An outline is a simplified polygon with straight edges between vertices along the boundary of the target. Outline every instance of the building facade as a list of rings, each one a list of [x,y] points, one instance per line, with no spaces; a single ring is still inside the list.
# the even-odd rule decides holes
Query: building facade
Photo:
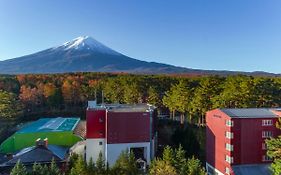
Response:
[[[105,161],[109,163],[109,165],[113,165],[122,151],[133,151],[135,158],[145,160],[149,164],[151,160],[154,156],[156,143],[155,144],[156,138],[155,126],[156,112],[155,107],[146,104],[128,105],[113,104],[111,105],[95,105],[95,103],[89,103],[87,110],[87,122],[86,158],[88,162],[92,158],[95,162],[101,152],[104,157]]]
[[[206,129],[206,135],[207,139],[206,144],[206,167],[208,174],[213,175],[213,174],[224,175],[253,174],[257,175],[261,174],[265,175],[270,173],[268,167],[271,161],[266,152],[267,150],[265,140],[271,137],[276,137],[281,134],[280,130],[276,128],[275,124],[278,120],[279,116],[279,109],[249,108],[245,108],[243,109],[217,109],[207,112],[206,117],[207,128]]]

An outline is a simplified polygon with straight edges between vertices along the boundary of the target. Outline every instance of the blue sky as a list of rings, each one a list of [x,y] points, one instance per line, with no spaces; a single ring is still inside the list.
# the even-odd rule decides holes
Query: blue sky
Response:
[[[131,57],[143,60],[159,62],[192,68],[225,70],[258,71],[265,71],[281,73],[280,65],[281,55],[281,1],[277,0],[87,0],[11,0],[0,0],[0,60],[26,55],[54,46],[59,45],[67,41],[82,35],[89,35],[113,49]]]

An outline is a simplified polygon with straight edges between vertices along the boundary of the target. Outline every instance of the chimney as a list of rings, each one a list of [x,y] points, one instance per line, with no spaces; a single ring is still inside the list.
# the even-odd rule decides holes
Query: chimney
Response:
[[[48,139],[46,138],[43,140],[40,138],[39,137],[36,141],[36,147],[46,147],[47,149],[48,143]]]
[[[6,155],[7,159],[9,160],[13,159],[13,154],[9,153],[7,154]]]
[[[48,138],[45,138],[44,141],[44,145],[47,149],[48,145]]]

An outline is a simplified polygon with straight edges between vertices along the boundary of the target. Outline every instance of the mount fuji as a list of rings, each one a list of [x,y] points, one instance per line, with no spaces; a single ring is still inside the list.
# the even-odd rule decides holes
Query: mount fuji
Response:
[[[171,65],[153,62],[148,62],[135,59],[122,54],[108,47],[88,36],[82,36],[74,39],[59,46],[50,48],[36,53],[16,58],[0,61],[0,74],[17,74],[40,73],[55,73],[78,72],[121,72],[132,73],[155,74],[193,74],[197,75],[208,74],[214,74],[225,75],[243,73],[243,74],[260,75],[273,75],[265,72],[252,72],[252,73],[224,71],[203,70],[180,67]]]
[[[169,73],[186,72],[188,69],[165,64],[143,61],[131,58],[116,51],[108,47],[88,36],[82,36],[74,39],[59,46],[47,49],[33,54],[11,59],[0,61],[0,73],[5,74],[47,73],[83,72],[117,72],[140,73]]]

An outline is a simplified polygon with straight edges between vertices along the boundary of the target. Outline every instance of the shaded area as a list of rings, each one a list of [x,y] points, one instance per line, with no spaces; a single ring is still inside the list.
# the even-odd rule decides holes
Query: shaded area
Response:
[[[157,127],[158,135],[158,141],[159,145],[157,154],[159,157],[162,153],[163,149],[165,145],[169,145],[174,147],[176,148],[181,144],[183,148],[186,152],[186,157],[190,157],[194,156],[200,159],[201,162],[205,162],[205,140],[206,136],[205,131],[205,127],[201,127],[196,125],[185,123],[184,125],[180,125],[180,121],[164,120],[159,120],[158,123],[158,129]]]
[[[235,175],[272,175],[272,174],[269,168],[270,164],[261,164],[257,165],[256,164],[252,165],[240,165],[232,166],[233,172],[234,170]]]

